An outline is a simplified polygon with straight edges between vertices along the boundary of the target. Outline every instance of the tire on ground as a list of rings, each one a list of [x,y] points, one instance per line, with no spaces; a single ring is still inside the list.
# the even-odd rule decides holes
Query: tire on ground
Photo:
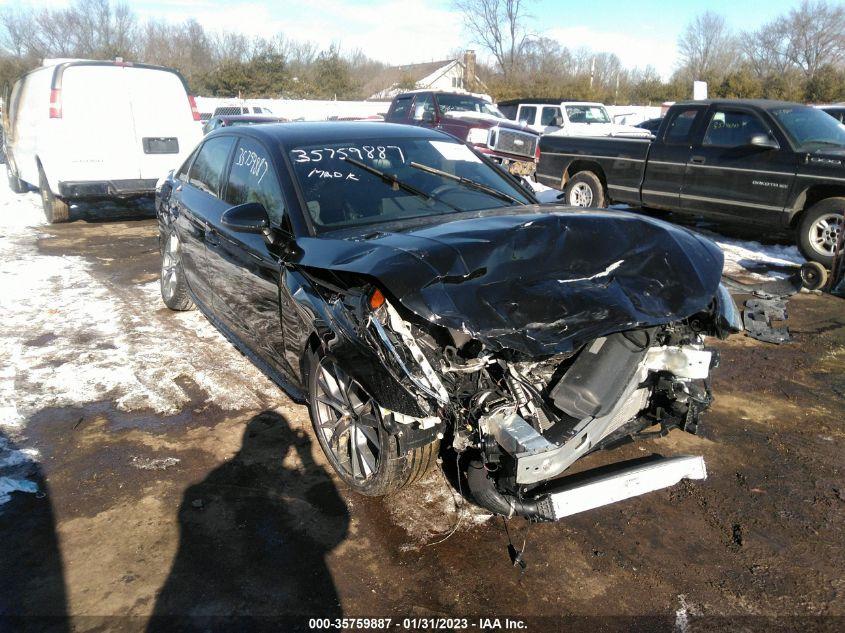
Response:
[[[50,224],[63,223],[68,221],[69,217],[69,205],[63,200],[57,198],[51,190],[45,174],[42,167],[39,164],[39,186],[45,217]]]
[[[567,182],[564,189],[564,195],[563,200],[566,205],[578,206],[573,203],[572,194],[577,185],[585,185],[589,187],[591,194],[591,201],[589,205],[579,205],[597,208],[602,208],[606,206],[606,202],[604,188],[598,176],[593,171],[580,171],[571,177]]]
[[[193,310],[195,306],[191,297],[189,289],[186,282],[180,257],[172,263],[173,269],[173,290],[172,294],[166,290],[165,286],[168,280],[166,278],[165,264],[166,250],[168,247],[167,241],[176,235],[163,233],[165,234],[160,234],[160,246],[162,261],[160,269],[160,290],[163,301],[168,308],[175,311],[184,311]]]
[[[18,194],[25,193],[28,189],[26,183],[13,173],[10,166],[7,161],[6,167],[8,184],[11,191]]]
[[[799,223],[797,241],[799,249],[808,260],[817,262],[829,269],[833,262],[833,254],[827,255],[820,252],[813,246],[811,235],[814,230],[814,226],[819,219],[826,215],[838,215],[840,223],[845,222],[842,215],[845,210],[845,197],[832,197],[820,201],[805,211]]]
[[[306,362],[309,412],[315,434],[325,455],[335,471],[354,491],[367,496],[384,496],[392,494],[421,479],[435,463],[438,456],[440,443],[436,440],[424,446],[400,453],[398,438],[380,425],[378,430],[380,445],[380,453],[375,475],[363,482],[355,480],[336,466],[333,461],[331,450],[326,444],[326,440],[319,428],[316,405],[317,376],[322,355],[316,352],[310,352]]]

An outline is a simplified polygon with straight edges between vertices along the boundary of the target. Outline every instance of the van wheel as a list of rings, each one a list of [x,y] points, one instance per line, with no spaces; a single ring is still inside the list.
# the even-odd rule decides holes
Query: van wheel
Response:
[[[836,197],[823,200],[810,207],[804,214],[799,225],[798,234],[798,245],[801,252],[808,260],[817,262],[829,269],[832,265],[837,242],[845,229],[845,197]]]
[[[12,192],[19,194],[27,192],[28,188],[25,182],[19,178],[13,173],[9,164],[7,162],[6,166],[8,185]]]
[[[334,361],[325,356],[313,354],[308,358],[308,396],[310,417],[319,442],[334,470],[356,492],[369,496],[384,496],[397,491],[421,478],[435,462],[439,447],[439,440],[400,454],[398,438],[386,430],[383,423],[381,409],[365,389]]]
[[[605,207],[605,201],[604,190],[601,181],[595,173],[588,171],[580,171],[568,180],[564,189],[564,201],[568,206],[601,208]]]
[[[43,208],[48,223],[52,224],[68,222],[69,216],[69,206],[65,201],[58,198],[54,195],[50,188],[45,173],[39,165],[39,185]]]

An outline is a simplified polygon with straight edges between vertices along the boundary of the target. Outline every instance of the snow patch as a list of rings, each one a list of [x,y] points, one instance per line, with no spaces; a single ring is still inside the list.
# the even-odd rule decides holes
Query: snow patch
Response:
[[[106,400],[122,411],[144,410],[172,416],[186,406],[200,407],[210,403],[225,410],[253,410],[275,406],[286,398],[280,390],[228,343],[198,311],[177,313],[165,309],[159,295],[157,281],[129,287],[112,282],[109,276],[95,273],[92,261],[80,256],[42,254],[36,247],[40,229],[44,223],[39,195],[32,193],[18,195],[0,186],[0,339],[0,429],[18,434],[25,429],[27,419],[44,408],[75,407]],[[7,489],[30,491],[25,480],[6,478]]]

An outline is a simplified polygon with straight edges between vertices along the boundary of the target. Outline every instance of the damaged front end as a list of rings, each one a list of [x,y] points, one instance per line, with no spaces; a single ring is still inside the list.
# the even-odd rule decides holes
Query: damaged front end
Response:
[[[701,413],[711,404],[710,370],[718,365],[718,354],[704,347],[707,335],[723,337],[742,328],[735,305],[722,286],[709,309],[685,319],[659,326],[635,328],[592,339],[573,351],[531,358],[509,349],[492,350],[463,331],[431,325],[386,299],[379,288],[370,289],[364,300],[363,334],[391,377],[416,396],[417,409],[412,415],[382,407],[383,417],[412,434],[434,428],[449,440],[453,450],[466,456],[468,484],[475,500],[492,512],[508,516],[519,515],[538,521],[552,521],[584,510],[674,484],[682,478],[703,479],[706,473],[702,457],[683,457],[635,466],[566,491],[550,483],[586,454],[630,439],[652,427],[662,434],[675,427],[695,434]]]
[[[719,357],[705,346],[707,336],[723,338],[743,328],[736,305],[720,282],[723,258],[717,246],[699,236],[667,224],[614,211],[529,210],[519,215],[491,215],[399,232],[381,232],[351,239],[323,240],[303,258],[302,265],[327,272],[340,282],[331,305],[339,306],[334,317],[347,330],[327,344],[379,404],[387,429],[403,442],[415,445],[437,439],[460,455],[474,499],[494,513],[551,521],[578,511],[673,484],[683,478],[704,478],[702,458],[676,458],[638,465],[565,491],[559,478],[581,457],[649,431],[664,433],[673,426],[694,433],[711,400],[709,374]]]

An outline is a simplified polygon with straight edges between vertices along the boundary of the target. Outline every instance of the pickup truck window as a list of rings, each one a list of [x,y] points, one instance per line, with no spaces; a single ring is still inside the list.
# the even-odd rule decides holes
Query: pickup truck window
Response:
[[[433,121],[435,110],[435,106],[433,98],[431,94],[424,94],[422,95],[418,95],[414,103],[413,112],[413,119],[416,121],[420,121],[425,120],[426,113],[430,114]]]
[[[567,117],[571,123],[610,123],[611,121],[607,112],[602,106],[566,106]]]
[[[560,107],[543,107],[541,115],[541,120],[540,124],[544,126],[549,126],[554,125],[555,117],[560,116]]]
[[[712,114],[703,139],[703,145],[727,148],[745,146],[752,136],[762,134],[771,136],[771,130],[754,114],[749,112],[718,109]]]
[[[483,99],[469,95],[450,94],[445,93],[437,95],[437,102],[441,110],[444,114],[450,112],[473,112],[486,114],[501,118],[505,118],[495,105]]]
[[[806,106],[791,106],[772,109],[771,114],[781,125],[792,142],[800,151],[816,151],[825,147],[845,147],[845,128],[834,118],[820,110]]]
[[[532,124],[535,119],[537,108],[534,106],[525,106],[520,109],[519,114],[519,121],[523,123]]]
[[[689,138],[695,122],[698,116],[703,110],[700,108],[688,108],[690,109],[681,110],[674,114],[668,125],[664,140],[668,144],[683,144],[689,142]]]
[[[399,97],[394,100],[392,107],[386,118],[388,121],[403,120],[407,119],[409,110],[413,98],[411,95],[406,97]]]

